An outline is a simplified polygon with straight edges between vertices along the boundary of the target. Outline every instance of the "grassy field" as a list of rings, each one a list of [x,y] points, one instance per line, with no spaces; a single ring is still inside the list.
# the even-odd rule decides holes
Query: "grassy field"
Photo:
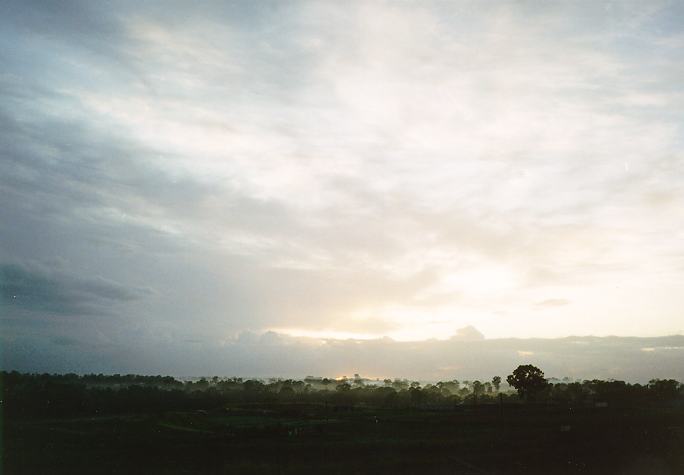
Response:
[[[460,406],[449,411],[384,409],[310,404],[244,404],[208,411],[193,411],[93,417],[37,419],[31,418],[5,420],[3,424],[3,473],[226,473],[320,473],[335,474],[364,473],[591,473],[684,474],[684,411],[680,409],[647,409],[587,408],[571,410],[552,406]]]

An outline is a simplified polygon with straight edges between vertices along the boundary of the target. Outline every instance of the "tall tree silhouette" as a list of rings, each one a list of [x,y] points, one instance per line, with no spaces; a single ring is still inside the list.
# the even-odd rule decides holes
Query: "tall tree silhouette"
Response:
[[[507,377],[507,383],[516,389],[521,399],[528,400],[532,399],[535,395],[547,386],[547,381],[542,370],[532,365],[521,365],[514,370],[512,374]]]

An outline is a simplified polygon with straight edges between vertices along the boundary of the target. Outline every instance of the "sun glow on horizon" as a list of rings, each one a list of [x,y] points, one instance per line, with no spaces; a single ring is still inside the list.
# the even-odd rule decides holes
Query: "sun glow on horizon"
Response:
[[[370,340],[383,338],[383,335],[364,333],[350,332],[331,330],[312,330],[293,328],[272,328],[267,331],[272,331],[281,334],[294,337],[302,337],[323,340]]]

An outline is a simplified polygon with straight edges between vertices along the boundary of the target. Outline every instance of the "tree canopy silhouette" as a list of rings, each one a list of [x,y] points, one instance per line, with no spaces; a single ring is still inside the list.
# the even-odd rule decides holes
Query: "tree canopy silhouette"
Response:
[[[543,371],[537,367],[527,364],[529,365],[521,365],[516,368],[511,375],[507,377],[508,384],[516,389],[520,397],[525,400],[531,399],[536,394],[542,390],[547,386],[547,381],[544,377]]]

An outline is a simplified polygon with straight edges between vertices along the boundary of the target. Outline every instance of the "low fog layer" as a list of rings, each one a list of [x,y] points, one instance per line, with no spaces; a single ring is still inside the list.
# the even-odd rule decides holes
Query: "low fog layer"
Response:
[[[496,375],[507,376],[518,364],[531,363],[542,368],[549,377],[569,377],[575,379],[611,378],[643,383],[653,378],[674,378],[684,382],[684,335],[652,338],[599,337],[572,337],[557,339],[484,339],[472,328],[449,340],[430,340],[418,342],[398,342],[387,338],[371,340],[341,340],[295,337],[269,332],[261,334],[243,332],[237,338],[219,342],[195,340],[143,346],[134,340],[127,344],[109,345],[63,338],[48,342],[33,340],[27,338],[8,341],[4,347],[4,368],[27,371],[65,372],[70,371],[91,372],[168,374],[178,376],[216,375],[270,377],[274,376],[303,377],[307,375],[328,376],[353,376],[355,372],[370,378],[401,377],[424,380],[440,380],[486,378]]]

